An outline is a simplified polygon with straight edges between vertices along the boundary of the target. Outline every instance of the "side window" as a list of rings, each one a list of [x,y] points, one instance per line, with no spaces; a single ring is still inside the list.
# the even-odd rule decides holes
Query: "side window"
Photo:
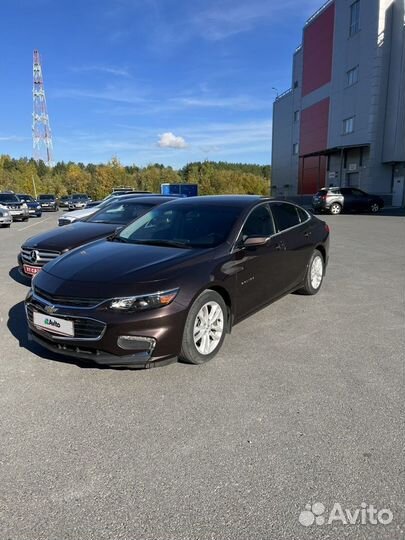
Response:
[[[352,194],[356,197],[363,197],[365,193],[360,190],[356,189],[352,189]]]
[[[280,232],[300,224],[300,219],[297,211],[297,207],[291,204],[283,203],[272,203],[271,208],[277,231]]]
[[[297,207],[297,211],[300,219],[301,224],[302,223],[308,220],[308,216],[306,212],[301,208]]]
[[[267,205],[261,205],[251,212],[244,225],[241,234],[242,240],[253,236],[260,237],[268,237],[275,233],[272,219]]]

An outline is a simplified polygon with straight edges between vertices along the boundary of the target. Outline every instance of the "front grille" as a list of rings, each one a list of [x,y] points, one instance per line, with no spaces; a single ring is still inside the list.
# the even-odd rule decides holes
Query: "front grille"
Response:
[[[57,251],[46,250],[25,248],[21,248],[21,257],[23,262],[27,264],[43,267],[47,263],[61,255],[61,253]]]
[[[53,295],[50,294],[37,287],[34,286],[34,293],[41,298],[48,302],[52,304],[63,306],[72,307],[80,307],[89,308],[94,307],[104,301],[104,299],[98,298],[90,298],[72,297]]]
[[[74,322],[74,331],[75,337],[70,339],[99,339],[102,335],[106,327],[105,323],[93,319],[63,316],[56,314],[53,316]],[[44,314],[46,313],[42,306],[33,299],[30,304],[27,304],[27,314],[30,324],[33,325],[33,312],[34,310]],[[48,331],[45,335],[49,335]]]

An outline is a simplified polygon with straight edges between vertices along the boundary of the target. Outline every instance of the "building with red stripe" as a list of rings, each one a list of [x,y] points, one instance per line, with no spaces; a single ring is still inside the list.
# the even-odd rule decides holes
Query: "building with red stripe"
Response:
[[[302,43],[293,54],[292,87],[275,99],[273,110],[272,180],[273,195],[311,195],[324,186],[353,186],[385,196],[388,204],[404,205],[405,148],[405,0],[329,0],[304,25]]]

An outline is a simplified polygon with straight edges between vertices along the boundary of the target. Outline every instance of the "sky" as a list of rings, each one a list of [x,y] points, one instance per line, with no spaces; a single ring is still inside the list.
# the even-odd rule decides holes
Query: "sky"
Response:
[[[124,164],[142,166],[156,162],[179,168],[188,162],[207,160],[269,164],[271,159],[272,104],[277,93],[290,88],[292,54],[301,41],[303,25],[308,17],[322,4],[321,0],[17,0],[2,0],[0,41],[1,45],[0,154],[32,157],[31,123],[32,119],[32,55],[34,47],[40,51],[56,161],[106,162],[114,156]]]

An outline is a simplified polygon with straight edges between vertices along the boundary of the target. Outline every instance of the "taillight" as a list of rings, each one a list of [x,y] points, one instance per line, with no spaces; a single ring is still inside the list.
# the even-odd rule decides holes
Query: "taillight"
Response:
[[[328,224],[326,223],[324,223],[325,232],[329,233],[330,232],[330,228]]]
[[[326,200],[327,196],[325,195],[321,195],[321,199],[324,200]]]

